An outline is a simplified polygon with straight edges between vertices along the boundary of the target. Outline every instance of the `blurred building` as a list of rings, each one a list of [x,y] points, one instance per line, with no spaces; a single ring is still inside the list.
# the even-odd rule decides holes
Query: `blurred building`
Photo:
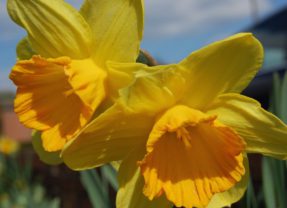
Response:
[[[287,7],[282,8],[282,9],[251,27],[248,30],[255,34],[258,39],[262,42],[265,50],[265,54],[264,71],[268,71],[281,68],[286,66],[287,60]]]
[[[23,126],[19,121],[16,114],[15,114],[13,110],[13,106],[14,94],[9,92],[0,92],[0,134],[4,135],[12,139],[14,139],[20,142],[27,142],[31,140],[31,130]]]

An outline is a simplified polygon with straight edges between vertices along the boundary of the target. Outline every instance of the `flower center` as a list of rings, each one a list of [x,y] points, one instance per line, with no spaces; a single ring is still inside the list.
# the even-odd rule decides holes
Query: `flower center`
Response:
[[[164,192],[167,198],[177,206],[192,207],[199,207],[206,206],[214,194],[225,191],[231,188],[240,180],[245,172],[242,153],[244,149],[245,145],[243,141],[237,133],[230,128],[218,122],[214,116],[209,116],[197,110],[189,108],[185,106],[175,106],[164,113],[158,120],[154,126],[147,143],[147,153],[144,158],[139,164],[145,180],[144,194],[150,199],[159,196]]]
[[[185,144],[185,146],[189,147],[191,142],[191,136],[188,131],[185,127],[180,127],[176,132],[177,138]]]

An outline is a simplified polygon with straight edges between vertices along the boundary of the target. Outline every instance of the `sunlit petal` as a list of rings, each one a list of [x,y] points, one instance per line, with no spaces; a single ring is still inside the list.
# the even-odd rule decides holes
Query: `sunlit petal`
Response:
[[[226,125],[230,126],[238,132],[247,144],[246,151],[253,153],[262,153],[262,154],[275,157],[279,159],[287,159],[287,126],[279,119],[272,114],[263,109],[258,102],[250,98],[237,94],[226,94],[219,97],[212,105],[208,111],[209,114],[217,114],[220,121]]]
[[[88,124],[75,139],[71,140],[65,147],[62,153],[62,157],[64,161],[70,168],[78,170],[95,167],[113,161],[123,159],[130,151],[139,146],[144,146],[145,142],[148,137],[148,133],[152,126],[152,118],[148,117],[144,114],[133,114],[126,109],[120,104],[116,104],[110,108]]]
[[[245,173],[241,180],[233,187],[227,191],[220,193],[214,195],[211,200],[207,207],[208,208],[220,208],[228,206],[229,207],[234,203],[240,200],[243,196],[247,188],[249,179],[249,168],[248,159],[246,155],[244,157],[244,161],[243,161],[245,169]]]
[[[85,58],[89,57],[91,50],[91,42],[92,40],[90,28],[78,11],[64,1],[58,0],[51,0],[47,1],[45,0],[8,0],[7,6],[10,17],[18,24],[26,29],[29,41],[34,51],[43,56],[48,58],[53,57],[68,56],[72,58]]]
[[[140,164],[141,170],[145,180],[144,194],[151,200],[165,193],[166,197],[178,207],[182,206],[190,208],[206,206],[214,194],[229,190],[241,179],[245,172],[243,164],[243,157],[242,152],[244,148],[243,140],[230,128],[219,123],[214,116],[209,116],[199,111],[183,106],[175,106],[163,114],[154,126],[147,143],[147,154]]]
[[[120,64],[114,64],[110,67],[118,72],[123,71],[134,71],[134,75],[135,79],[129,86],[125,88],[120,90],[121,98],[125,104],[135,112],[143,112],[153,116],[162,111],[165,110],[175,104],[178,100],[184,96],[184,87],[186,80],[178,71],[176,65],[168,65],[149,67],[143,64],[126,64],[122,63]]]
[[[170,208],[172,207],[171,203],[166,200],[164,196],[157,199],[151,201],[142,193],[144,185],[144,180],[140,172],[137,162],[143,158],[145,153],[145,149],[141,148],[136,148],[130,153],[126,159],[122,161],[119,171],[118,175],[119,183],[120,188],[117,194],[117,198],[116,202],[117,208]]]
[[[143,31],[143,5],[142,0],[118,0],[114,1],[90,0],[85,0],[85,1],[80,11],[83,16],[89,24],[92,30],[93,38],[93,55],[97,63],[101,66],[105,63],[106,60],[110,60],[124,62],[135,62],[139,52],[139,46]]]
[[[108,81],[108,88],[110,96],[111,97],[117,99],[119,95],[119,89],[120,89],[127,86],[132,83],[139,69],[140,70],[146,69],[146,66],[142,64],[136,63],[125,63],[125,64],[117,62],[113,62],[109,61],[108,63],[107,61]]]
[[[18,115],[20,121],[29,128],[33,128],[42,131],[47,131],[43,135],[51,134],[61,136],[55,140],[55,146],[45,146],[46,142],[44,142],[45,149],[49,151],[56,151],[84,125],[86,124],[101,101],[105,98],[104,83],[105,76],[90,60],[74,61],[67,57],[63,57],[55,59],[45,59],[38,56],[33,56],[32,60],[23,61],[19,61],[14,67],[10,75],[10,77],[18,88],[15,100],[15,111]],[[47,136],[48,140],[52,140],[54,138]],[[78,80],[83,80],[79,84]]]
[[[187,95],[184,100],[184,103],[194,108],[203,109],[215,98],[221,93],[230,92],[241,92],[250,82],[262,65],[263,59],[263,49],[259,41],[250,33],[241,33],[223,40],[216,42],[190,54],[186,59],[179,63],[184,75],[188,81],[188,86]]]

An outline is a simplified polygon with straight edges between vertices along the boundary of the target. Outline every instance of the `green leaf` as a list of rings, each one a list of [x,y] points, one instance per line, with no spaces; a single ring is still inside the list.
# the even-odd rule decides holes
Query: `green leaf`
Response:
[[[276,203],[275,188],[274,179],[272,171],[272,165],[270,161],[268,160],[271,158],[264,158],[263,161],[262,165],[263,177],[263,191],[265,200],[266,208],[272,208],[276,207]]]
[[[59,151],[55,152],[48,152],[45,150],[44,149],[42,144],[41,133],[37,131],[34,131],[32,134],[32,141],[33,147],[40,159],[42,161],[48,164],[53,165],[57,165],[63,162],[59,155],[60,155],[60,153]]]
[[[262,167],[263,185],[263,190],[265,202],[267,208],[271,208],[275,207],[280,208],[285,208],[287,205],[286,194],[287,190],[286,185],[286,173],[287,175],[286,165],[285,161],[282,161],[271,158],[263,157]],[[274,73],[273,78],[273,89],[270,101],[270,111],[271,111],[285,122],[287,121],[287,73],[285,73],[282,82],[278,73]]]
[[[107,165],[101,167],[101,168],[103,176],[103,177],[107,178],[107,179],[112,187],[113,187],[114,190],[117,190],[118,188],[117,173],[113,166],[109,164]]]
[[[256,197],[254,190],[253,183],[252,184],[252,179],[250,176],[250,178],[246,194],[246,198],[247,208],[257,208],[258,206],[258,205]]]
[[[25,60],[30,59],[34,54],[35,56],[35,52],[32,49],[29,42],[27,37],[24,37],[18,44],[16,49],[17,57],[20,60]]]
[[[278,73],[274,73],[273,76],[273,85],[272,89],[271,98],[269,101],[270,107],[269,106],[269,111],[277,115],[280,113],[281,106],[280,105],[281,87],[281,81]]]
[[[113,166],[109,164],[108,164],[101,167],[96,170],[90,170],[82,171],[81,174],[81,181],[89,196],[91,202],[94,208],[108,208],[113,207],[111,203],[109,190],[111,186],[114,190],[118,190],[117,173]],[[99,173],[97,170],[100,170],[100,175]]]
[[[263,184],[264,196],[267,208],[271,208],[275,207],[280,208],[285,208],[287,204],[286,201],[286,186],[285,188],[286,179],[285,174],[286,176],[286,169],[284,161],[277,160],[272,158],[265,157],[264,159],[263,157]]]
[[[109,205],[109,197],[108,199],[105,193],[109,191],[105,190],[107,189],[107,187],[103,185],[101,178],[98,173],[94,170],[87,170],[85,171],[81,171],[81,181],[88,194],[90,200],[94,208],[109,208],[108,203]]]
[[[281,109],[280,107],[280,115],[278,115],[286,124],[287,122],[287,72],[285,72],[282,82],[281,87],[281,92],[280,96],[281,100],[280,105]]]

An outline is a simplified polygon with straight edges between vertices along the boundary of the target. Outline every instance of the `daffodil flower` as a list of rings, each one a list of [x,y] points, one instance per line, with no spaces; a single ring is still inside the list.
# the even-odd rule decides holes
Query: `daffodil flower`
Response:
[[[132,80],[131,73],[125,70],[119,71],[112,69],[108,70],[107,65],[108,61],[127,62],[135,62],[139,51],[139,44],[142,37],[143,17],[143,9],[141,0],[122,0],[112,1],[90,0],[84,1],[82,8],[78,11],[63,0],[8,0],[8,11],[12,19],[27,31],[28,37],[20,42],[17,50],[21,58],[29,58],[31,59],[18,61],[12,70],[10,77],[17,87],[17,94],[15,100],[15,111],[18,115],[19,119],[25,126],[41,131],[44,149],[48,151],[57,151],[90,120],[96,110],[107,100],[112,100],[117,97],[118,88],[124,86]],[[33,50],[27,51],[28,45]]]
[[[249,171],[246,153],[259,153],[281,159],[287,159],[287,126],[273,115],[261,108],[257,101],[239,94],[249,83],[262,65],[263,55],[263,48],[258,40],[248,33],[241,33],[210,45],[192,53],[186,58],[177,64],[150,67],[151,72],[147,73],[147,66],[140,64],[114,64],[110,66],[114,69],[137,68],[138,72],[134,83],[121,91],[121,97],[114,105],[84,128],[76,138],[67,143],[62,153],[63,160],[70,168],[78,170],[96,167],[114,160],[123,160],[119,169],[119,179],[120,187],[117,197],[117,207],[123,208],[140,207],[171,207],[173,203],[178,207],[222,207],[230,204],[240,199],[246,189]]]

